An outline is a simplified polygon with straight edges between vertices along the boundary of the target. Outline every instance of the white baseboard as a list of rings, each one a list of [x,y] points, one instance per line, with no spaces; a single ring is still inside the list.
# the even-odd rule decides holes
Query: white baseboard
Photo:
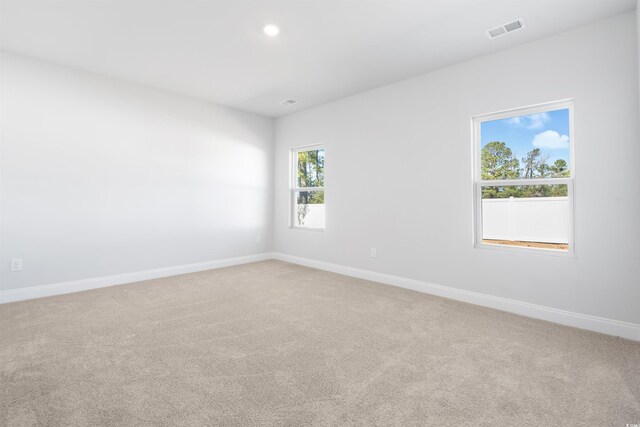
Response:
[[[51,284],[30,287],[10,290],[0,291],[0,304],[30,299],[57,295],[105,287],[153,279],[226,267],[271,259],[273,258],[273,253],[260,254],[182,265],[129,273]]]
[[[572,312],[485,294],[473,292],[396,276],[298,257],[281,253],[274,253],[273,257],[279,260],[345,275],[404,288],[504,311],[569,326],[593,331],[637,341],[640,341],[640,324],[626,322]]]

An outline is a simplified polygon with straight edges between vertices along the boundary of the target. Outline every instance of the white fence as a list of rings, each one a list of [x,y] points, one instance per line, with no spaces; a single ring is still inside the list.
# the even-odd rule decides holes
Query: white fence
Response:
[[[312,228],[324,228],[325,224],[325,204],[308,204],[307,207],[307,211],[303,221],[302,226]],[[297,207],[293,215],[298,215]]]
[[[569,203],[567,197],[540,197],[533,198],[484,199],[482,203],[483,239],[559,243],[569,243]]]

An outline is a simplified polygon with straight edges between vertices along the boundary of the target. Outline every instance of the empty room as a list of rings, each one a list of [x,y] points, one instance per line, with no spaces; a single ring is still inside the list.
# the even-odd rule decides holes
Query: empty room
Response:
[[[627,0],[0,0],[0,426],[640,426],[640,1]]]

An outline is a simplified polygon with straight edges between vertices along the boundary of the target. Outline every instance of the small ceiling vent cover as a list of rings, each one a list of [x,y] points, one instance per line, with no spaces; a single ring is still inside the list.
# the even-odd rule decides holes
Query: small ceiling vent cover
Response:
[[[526,27],[522,18],[519,19],[499,26],[488,30],[487,29],[486,33],[489,39],[493,39],[524,28]]]
[[[281,105],[286,105],[284,106],[292,105],[297,103],[297,101],[293,99],[287,99],[280,102]]]

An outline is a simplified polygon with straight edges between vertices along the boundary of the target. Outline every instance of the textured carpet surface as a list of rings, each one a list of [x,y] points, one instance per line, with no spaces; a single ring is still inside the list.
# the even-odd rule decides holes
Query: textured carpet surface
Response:
[[[640,343],[575,329],[414,292],[276,261],[275,260],[0,306],[0,425],[90,426],[309,425],[558,426],[620,426],[640,422]]]

